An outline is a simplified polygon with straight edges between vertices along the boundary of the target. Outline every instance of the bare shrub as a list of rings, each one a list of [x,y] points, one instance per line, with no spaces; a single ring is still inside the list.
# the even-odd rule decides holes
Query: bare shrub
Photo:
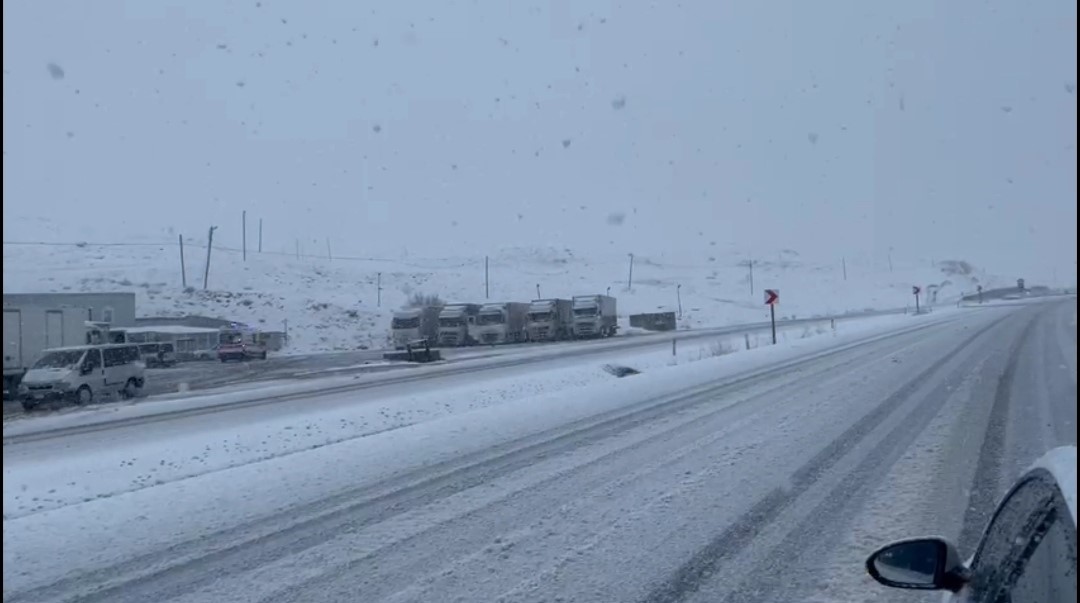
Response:
[[[425,307],[431,306],[440,307],[445,305],[445,302],[436,294],[426,294],[422,292],[414,292],[408,299],[405,306],[410,308]]]

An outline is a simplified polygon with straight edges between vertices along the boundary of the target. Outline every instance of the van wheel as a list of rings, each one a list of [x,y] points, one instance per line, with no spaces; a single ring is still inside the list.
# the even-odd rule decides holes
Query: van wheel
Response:
[[[21,401],[21,405],[24,410],[28,412],[33,410],[37,407],[37,403],[32,400],[26,399]]]
[[[121,392],[122,399],[127,399],[129,400],[138,397],[141,392],[141,386],[136,378],[129,378]]]
[[[83,385],[75,392],[75,403],[80,406],[85,406],[92,402],[93,398],[93,394],[89,386]]]

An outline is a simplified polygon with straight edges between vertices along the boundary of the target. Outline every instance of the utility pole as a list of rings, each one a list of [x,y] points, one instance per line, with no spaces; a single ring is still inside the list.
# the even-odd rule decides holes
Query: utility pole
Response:
[[[485,299],[489,299],[489,260],[488,256],[485,256],[484,261],[485,290]]]
[[[629,252],[629,266],[628,285],[627,289],[629,293],[632,289],[632,278],[633,272],[634,254]]]
[[[610,291],[611,287],[609,285],[606,289],[606,295],[609,295],[610,297]]]
[[[892,254],[893,248],[891,247],[889,248],[888,259],[890,273],[894,272],[893,271],[893,267]]]
[[[750,294],[752,297],[754,292],[753,275],[753,260],[751,257],[748,261],[749,271],[749,278]]]
[[[538,282],[536,285],[536,290],[537,298],[535,299],[542,299],[540,289],[540,285]]]
[[[377,272],[377,307],[381,307],[381,289],[382,291],[381,282],[381,272]]]
[[[299,239],[296,239],[296,244],[295,242],[296,248],[296,258],[298,261],[301,257],[300,250],[300,246]]]
[[[284,342],[287,346],[289,337],[288,330],[288,319],[286,318],[287,319],[283,319],[284,337]]]
[[[246,210],[242,210],[242,261],[246,261]]]
[[[178,235],[179,243],[180,261],[181,265],[182,279],[182,285],[185,290],[187,288],[186,281],[186,273],[184,251],[183,238],[182,234]]]
[[[842,258],[843,279],[845,281],[847,281],[846,259],[847,258]]]
[[[681,284],[677,284],[676,290],[677,294],[678,312],[678,316],[681,320],[682,316],[681,295]]]
[[[262,235],[263,231],[263,219],[261,218],[259,219],[258,240],[258,253],[262,253],[263,249],[262,242],[263,244],[263,239]]]
[[[210,266],[212,245],[214,231],[218,228],[212,225],[209,229],[207,249],[207,255],[204,274],[204,290],[208,289],[208,278]]]
[[[332,262],[332,257],[330,240],[327,236],[326,241],[328,260]]]

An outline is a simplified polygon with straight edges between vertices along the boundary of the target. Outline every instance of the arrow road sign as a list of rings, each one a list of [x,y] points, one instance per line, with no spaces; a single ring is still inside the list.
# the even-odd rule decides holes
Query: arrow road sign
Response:
[[[779,296],[779,290],[771,289],[766,289],[764,292],[764,297],[765,305],[772,306],[778,304]]]
[[[912,289],[914,295],[919,295],[921,291],[921,288],[917,286],[913,286]]]

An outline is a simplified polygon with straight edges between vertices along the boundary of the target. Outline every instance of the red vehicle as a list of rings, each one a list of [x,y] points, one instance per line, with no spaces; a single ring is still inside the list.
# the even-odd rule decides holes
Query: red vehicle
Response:
[[[232,360],[242,361],[253,359],[260,359],[264,360],[268,357],[266,347],[258,343],[251,341],[245,341],[241,334],[233,333],[228,334],[223,334],[221,341],[217,349],[217,356],[222,363]]]

